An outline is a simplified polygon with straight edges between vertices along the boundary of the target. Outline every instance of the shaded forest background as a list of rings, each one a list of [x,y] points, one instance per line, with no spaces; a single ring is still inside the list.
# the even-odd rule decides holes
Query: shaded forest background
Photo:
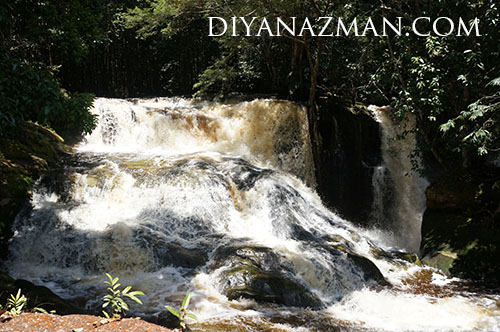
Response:
[[[3,132],[20,120],[32,120],[68,134],[92,131],[94,120],[88,112],[93,95],[113,97],[188,95],[225,97],[232,92],[270,94],[306,103],[309,107],[312,137],[316,146],[320,146],[321,137],[316,134],[320,115],[317,106],[319,100],[327,99],[338,105],[349,106],[360,103],[394,106],[402,118],[409,113],[417,115],[417,129],[422,145],[445,170],[482,163],[500,150],[499,127],[499,4],[492,0],[460,1],[351,1],[347,4],[320,0],[211,1],[191,0],[93,0],[45,1],[13,0],[0,5],[1,70],[0,87],[0,127]],[[348,22],[355,17],[362,22],[368,17],[397,21],[397,17],[403,17],[403,23],[409,29],[414,18],[423,16],[461,18],[468,22],[479,17],[481,36],[418,37],[414,34],[384,37],[361,37],[349,36],[330,38],[292,37],[208,37],[208,16],[274,17],[342,17]]]

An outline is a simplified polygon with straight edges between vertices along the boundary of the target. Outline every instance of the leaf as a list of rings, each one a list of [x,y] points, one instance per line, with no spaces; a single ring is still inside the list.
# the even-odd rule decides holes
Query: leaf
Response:
[[[118,298],[116,299],[117,303],[119,303],[121,305],[126,305],[126,303],[122,298]]]
[[[44,309],[39,307],[36,307],[32,309],[36,312],[39,312],[44,314],[48,314],[48,312]]]
[[[165,306],[166,309],[171,313],[178,318],[180,318],[180,315],[178,311],[174,308],[170,306]]]
[[[188,292],[183,301],[181,307],[182,309],[186,309],[188,307],[190,300],[190,294],[191,296],[190,292]]]
[[[130,293],[131,294],[127,294],[125,295],[134,301],[142,305],[143,304],[141,300],[132,294]],[[139,294],[142,295],[144,294]]]
[[[450,129],[455,127],[455,122],[452,120],[450,120],[440,126],[440,130],[443,132],[447,132]]]
[[[127,303],[123,301],[122,300],[121,308],[122,308],[126,311],[130,310],[129,309],[129,307]]]
[[[135,295],[145,295],[145,293],[141,291],[133,291],[128,294]]]
[[[487,86],[500,86],[500,77],[498,77],[494,79],[487,84]]]
[[[196,315],[192,313],[186,313],[186,316],[197,321],[198,321],[198,319]]]
[[[482,146],[478,148],[478,155],[482,156],[488,154],[488,149],[487,151],[486,147]]]

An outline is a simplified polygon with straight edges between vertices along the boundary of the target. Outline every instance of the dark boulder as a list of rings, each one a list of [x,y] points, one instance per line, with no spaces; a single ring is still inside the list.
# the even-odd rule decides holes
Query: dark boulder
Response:
[[[321,308],[324,304],[303,285],[293,278],[293,275],[289,269],[281,263],[280,257],[270,249],[265,247],[251,246],[245,246],[232,246],[221,248],[215,252],[216,267],[225,267],[220,277],[221,281],[222,292],[230,299],[236,299],[241,297],[255,299],[256,301],[269,302],[290,306],[299,307]]]
[[[498,287],[500,272],[500,248],[498,239],[500,239],[500,168],[484,168],[476,170],[470,170],[456,174],[448,174],[440,178],[427,189],[426,194],[428,207],[423,217],[421,255],[423,263],[440,269],[450,275],[471,279],[483,283],[489,287]]]
[[[4,273],[0,271],[0,303],[5,304],[10,294],[15,295],[20,288],[22,293],[28,299],[27,304],[27,309],[30,310],[35,307],[39,307],[49,312],[54,310],[59,314],[73,314],[77,313],[80,314],[86,312],[72,303],[59,297],[46,287],[42,286],[38,286],[28,281],[21,279],[16,280]]]

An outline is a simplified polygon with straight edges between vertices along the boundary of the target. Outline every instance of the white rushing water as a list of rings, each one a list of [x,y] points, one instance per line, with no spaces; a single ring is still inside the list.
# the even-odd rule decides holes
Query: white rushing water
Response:
[[[382,243],[325,208],[312,188],[315,182],[305,109],[290,102],[266,100],[229,104],[205,103],[182,99],[147,99],[131,101],[111,99],[97,99],[94,110],[99,117],[99,126],[79,147],[75,156],[67,160],[62,169],[40,183],[34,192],[31,210],[22,212],[16,220],[8,265],[13,276],[44,284],[63,297],[86,299],[88,309],[98,310],[105,290],[104,272],[119,276],[122,283],[144,291],[144,306],[132,305],[132,312],[161,321],[166,315],[165,304],[178,306],[187,291],[192,291],[192,309],[200,318],[200,323],[188,322],[194,331],[393,331],[499,331],[498,296],[472,294],[460,288],[460,281],[447,279],[431,269],[418,267],[398,258],[402,254],[385,251],[392,245]]]
[[[411,113],[404,121],[395,121],[393,117],[394,110],[388,107],[369,106],[370,110],[381,127],[381,147],[383,164],[375,168],[373,176],[374,199],[371,217],[376,225],[389,232],[388,241],[394,245],[412,252],[418,253],[420,248],[422,218],[426,208],[425,190],[429,183],[418,173],[421,163],[420,156],[416,148],[415,120]]]

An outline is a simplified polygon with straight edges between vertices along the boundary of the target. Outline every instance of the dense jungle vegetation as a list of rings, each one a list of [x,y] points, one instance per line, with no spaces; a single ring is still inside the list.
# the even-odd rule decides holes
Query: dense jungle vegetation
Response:
[[[32,120],[64,133],[87,132],[93,129],[94,119],[88,112],[93,95],[119,97],[174,95],[224,96],[232,92],[271,94],[308,103],[310,110],[311,129],[314,134],[318,119],[316,103],[320,98],[328,98],[347,106],[358,103],[392,104],[403,118],[408,112],[417,115],[417,128],[424,148],[430,152],[443,169],[464,168],[483,163],[488,155],[494,154],[500,150],[499,104],[500,100],[499,86],[500,82],[499,5],[494,0],[458,1],[351,1],[347,4],[323,0],[219,1],[185,0],[92,0],[46,1],[14,0],[0,4],[1,73],[0,82],[0,127],[3,132],[23,120]],[[408,36],[364,37],[347,36],[326,38],[284,36],[280,37],[208,37],[208,16],[266,17],[271,20],[276,17],[312,18],[325,16],[342,17],[347,21],[386,18],[395,22],[401,16],[406,29],[410,29],[413,18],[425,16],[435,18],[444,16],[469,22],[478,17],[481,36],[420,37],[413,34]],[[322,138],[312,135],[318,146]]]

